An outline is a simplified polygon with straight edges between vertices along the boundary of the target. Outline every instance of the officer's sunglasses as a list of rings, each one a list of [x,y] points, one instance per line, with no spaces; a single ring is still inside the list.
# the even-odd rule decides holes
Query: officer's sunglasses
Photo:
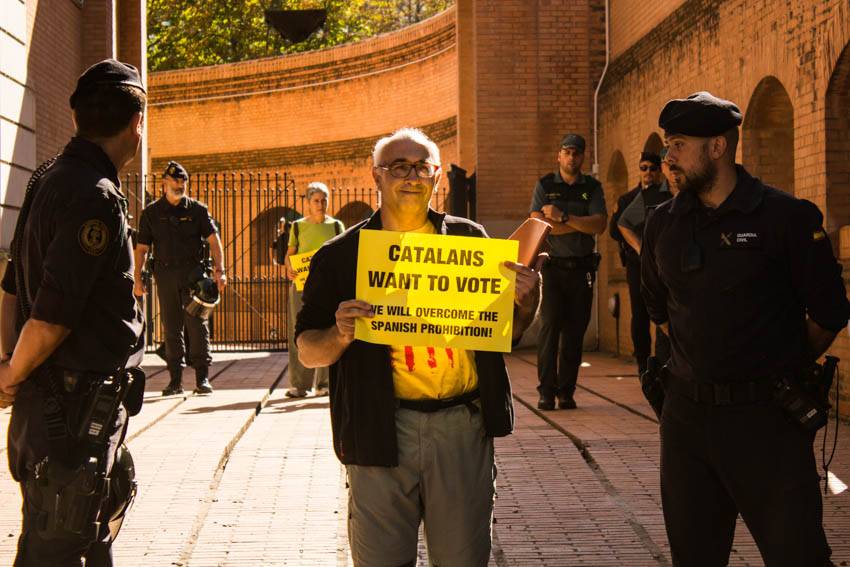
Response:
[[[375,167],[389,172],[391,176],[401,179],[407,178],[412,170],[415,170],[418,178],[433,178],[439,170],[441,166],[423,161],[412,163],[410,162],[400,161],[392,163],[389,166],[379,165]]]
[[[659,170],[660,168],[659,166],[655,165],[640,165],[639,168],[642,172],[650,171],[654,172]]]

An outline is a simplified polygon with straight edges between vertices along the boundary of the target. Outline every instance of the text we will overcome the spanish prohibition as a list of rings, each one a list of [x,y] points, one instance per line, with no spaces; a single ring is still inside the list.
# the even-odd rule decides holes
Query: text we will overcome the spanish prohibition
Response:
[[[505,260],[516,260],[518,248],[517,241],[453,236],[361,230],[357,274],[357,298],[372,304],[375,311],[374,318],[356,320],[355,338],[374,343],[445,347],[506,352],[510,350],[512,332],[515,273],[504,265]]]

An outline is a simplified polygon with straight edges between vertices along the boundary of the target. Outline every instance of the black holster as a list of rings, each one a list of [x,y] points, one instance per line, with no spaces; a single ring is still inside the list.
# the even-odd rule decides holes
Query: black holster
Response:
[[[114,425],[118,413],[133,380],[125,371],[116,375],[99,378],[87,377],[84,386],[76,383],[75,387],[86,388],[76,418],[73,423],[66,420],[67,428],[48,432],[49,455],[37,463],[30,478],[25,483],[28,496],[42,512],[37,520],[36,527],[40,538],[44,540],[60,539],[93,542],[97,539],[101,524],[111,518],[101,518],[104,501],[108,497],[110,484],[107,467],[110,436],[114,433]],[[48,412],[55,412],[57,405],[67,412],[55,375],[49,372],[45,377],[45,417],[48,422]],[[66,386],[73,381],[73,375],[65,374],[62,381]],[[58,451],[63,445],[67,450]]]

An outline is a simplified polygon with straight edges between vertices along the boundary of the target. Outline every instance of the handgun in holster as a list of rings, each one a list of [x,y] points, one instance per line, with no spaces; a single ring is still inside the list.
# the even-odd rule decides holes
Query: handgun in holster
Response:
[[[647,365],[646,369],[640,376],[640,381],[642,392],[658,418],[660,419],[663,407],[665,395],[663,384],[663,373],[665,369],[661,364],[657,357],[652,356],[647,359]]]
[[[792,421],[807,431],[814,432],[826,425],[829,415],[830,405],[828,395],[835,376],[836,369],[839,359],[833,356],[826,356],[823,365],[814,364],[795,377],[783,377],[777,382],[774,399]]]
[[[41,539],[74,539],[86,541],[96,541],[101,523],[110,519],[100,517],[102,503],[108,495],[110,482],[106,468],[109,441],[117,413],[134,379],[130,373],[123,372],[116,376],[109,376],[95,382],[84,403],[77,430],[69,432],[77,449],[68,460],[50,454],[36,465],[34,472],[35,501],[43,512],[38,519],[36,528]]]

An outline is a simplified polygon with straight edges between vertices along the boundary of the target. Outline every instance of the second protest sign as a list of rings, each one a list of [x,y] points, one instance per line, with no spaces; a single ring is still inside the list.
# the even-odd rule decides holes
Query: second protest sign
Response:
[[[358,257],[356,297],[374,306],[375,318],[360,318],[356,320],[355,337],[363,341],[381,344],[446,347],[476,350],[510,352],[516,274],[504,265],[505,260],[516,261],[519,246],[517,241],[370,230],[361,230]]]

